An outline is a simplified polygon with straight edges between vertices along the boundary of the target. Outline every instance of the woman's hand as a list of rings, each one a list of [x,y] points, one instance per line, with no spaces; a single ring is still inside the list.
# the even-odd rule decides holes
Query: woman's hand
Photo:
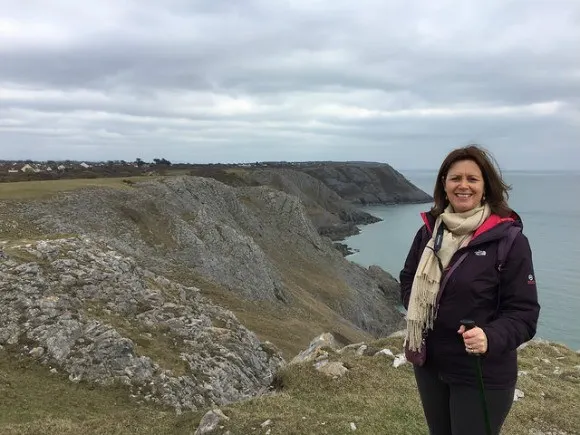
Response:
[[[462,325],[457,332],[463,336],[464,341],[467,352],[473,354],[486,354],[488,347],[488,342],[487,337],[485,333],[481,328],[477,327],[468,330]]]

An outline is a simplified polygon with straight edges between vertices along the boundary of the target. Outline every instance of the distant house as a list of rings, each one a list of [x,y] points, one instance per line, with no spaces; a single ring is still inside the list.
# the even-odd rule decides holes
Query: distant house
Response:
[[[46,171],[50,172],[54,170],[49,166],[47,166],[46,169]]]
[[[16,169],[10,169],[9,168],[8,173],[17,173],[20,172]]]
[[[56,168],[58,169],[56,170],[63,171],[67,168],[63,165],[60,165]]]
[[[29,164],[25,164],[20,170],[20,171],[25,172],[36,172],[35,168],[34,168]]]
[[[91,165],[86,164],[88,163],[83,162],[79,164],[81,165],[80,166],[86,169],[91,167],[89,166]]]

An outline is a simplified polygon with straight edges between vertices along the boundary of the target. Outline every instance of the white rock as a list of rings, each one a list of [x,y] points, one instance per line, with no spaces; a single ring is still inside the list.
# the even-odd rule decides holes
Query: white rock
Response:
[[[270,428],[266,431],[265,435],[270,435],[271,433],[271,428]]]
[[[519,400],[520,399],[525,397],[525,396],[524,392],[518,389],[516,389],[514,393],[514,398],[513,400],[514,402]]]
[[[82,375],[80,374],[75,375],[71,374],[69,376],[69,380],[74,383],[77,383],[81,381]]]
[[[43,347],[36,347],[31,350],[30,349],[29,355],[33,357],[34,358],[38,358],[42,356],[44,354],[45,350]]]
[[[331,362],[318,369],[318,371],[326,375],[334,377],[340,377],[347,373],[348,369],[340,362]]]
[[[393,363],[393,367],[397,368],[406,363],[407,362],[406,358],[404,354],[398,354],[395,358],[394,362]]]
[[[357,429],[357,428],[354,422],[352,422],[351,421],[350,426],[351,431],[356,431]]]
[[[395,355],[393,353],[390,349],[386,349],[386,348],[377,352],[374,356],[384,355],[386,356],[393,357],[393,359]]]
[[[363,356],[364,354],[364,353],[368,347],[367,345],[363,345],[356,351],[356,355],[359,356]]]
[[[333,335],[329,333],[324,333],[312,340],[308,348],[296,356],[291,360],[290,364],[294,364],[311,360],[317,357],[321,348],[326,347],[333,349],[337,349],[337,344],[335,339]]]
[[[527,376],[528,374],[528,372],[526,371],[519,371],[518,374],[518,376]]]
[[[328,360],[320,360],[322,361],[318,361],[313,364],[314,368],[318,370],[322,368],[323,367],[328,364]]]
[[[269,419],[267,420],[262,423],[261,422],[261,427],[264,428],[271,425],[273,420]]]
[[[225,416],[222,411],[218,408],[216,408],[207,412],[202,418],[199,425],[194,434],[195,435],[203,435],[212,433],[216,429],[217,429],[221,422],[225,420],[229,420],[229,417]]]
[[[542,359],[542,363],[543,362],[546,364],[551,364],[550,360],[548,359]]]
[[[355,343],[345,346],[342,348],[337,350],[337,353],[341,354],[348,350],[358,348],[366,344],[363,342],[358,342],[360,343]]]

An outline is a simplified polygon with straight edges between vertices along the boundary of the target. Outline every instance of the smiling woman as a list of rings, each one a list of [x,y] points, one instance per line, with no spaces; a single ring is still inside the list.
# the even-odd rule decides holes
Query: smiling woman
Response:
[[[538,302],[535,278],[528,239],[521,233],[522,219],[507,205],[508,189],[489,154],[476,145],[453,150],[441,164],[434,192],[435,205],[431,211],[423,214],[425,224],[417,232],[400,275],[401,299],[407,311],[406,356],[413,363],[417,385],[431,433],[498,434],[511,407],[517,376],[517,347],[535,336],[540,307]],[[481,360],[472,360],[473,356],[486,356]],[[471,361],[477,361],[476,370]]]

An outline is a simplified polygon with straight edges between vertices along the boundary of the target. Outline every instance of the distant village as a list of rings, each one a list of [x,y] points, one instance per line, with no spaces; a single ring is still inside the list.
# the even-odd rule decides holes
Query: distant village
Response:
[[[193,176],[210,171],[232,168],[244,168],[248,169],[294,167],[300,167],[333,163],[331,162],[287,162],[283,161],[275,162],[231,163],[210,163],[206,164],[184,163],[173,163],[164,158],[155,158],[150,163],[138,157],[135,161],[113,160],[96,162],[86,161],[45,161],[19,160],[15,161],[5,160],[0,160],[0,182],[7,182],[77,178],[125,177],[149,175],[162,175],[174,172],[178,170],[185,171],[189,170]]]
[[[0,172],[7,173],[32,173],[75,170],[86,170],[92,168],[98,168],[120,166],[139,168],[145,169],[151,167],[152,163],[147,163],[140,159],[133,162],[127,162],[123,160],[119,161],[95,162],[80,162],[67,160],[65,161],[33,161],[29,160],[23,161],[0,161]],[[161,164],[168,166],[172,165],[167,159],[155,159],[154,165]]]

